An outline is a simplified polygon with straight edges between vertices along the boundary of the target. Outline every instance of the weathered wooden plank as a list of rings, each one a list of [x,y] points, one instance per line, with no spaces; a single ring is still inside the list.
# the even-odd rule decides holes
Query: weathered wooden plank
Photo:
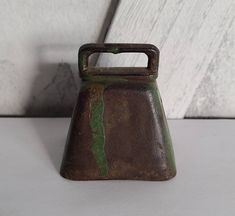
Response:
[[[234,19],[229,26],[224,36],[220,46],[216,54],[211,62],[208,67],[207,72],[195,93],[192,102],[189,107],[186,113],[186,117],[220,117],[235,118],[235,49],[234,45],[235,39],[235,24]]]
[[[160,64],[158,81],[167,117],[172,118],[183,118],[191,102],[196,90],[207,72],[210,64],[218,50],[224,35],[230,26],[231,22],[234,19],[233,0],[179,0],[175,1],[167,0],[161,0],[157,1],[151,0],[144,1],[136,0],[122,1],[117,11],[105,42],[121,42],[154,43],[160,50]],[[144,64],[145,60],[141,57],[137,55],[129,55],[118,58],[113,58],[106,55],[102,55],[98,63],[106,66],[137,65]]]

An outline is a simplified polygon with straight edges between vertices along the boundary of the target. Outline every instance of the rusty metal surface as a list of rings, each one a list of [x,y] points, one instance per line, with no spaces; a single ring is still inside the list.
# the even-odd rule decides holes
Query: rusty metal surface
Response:
[[[146,44],[87,44],[80,48],[79,55],[79,62],[80,76],[83,83],[73,115],[61,168],[61,175],[66,178],[74,180],[117,179],[152,180],[166,180],[175,176],[176,172],[174,157],[170,136],[161,100],[156,83],[159,53],[158,49],[155,46]],[[148,64],[147,68],[91,68],[88,64],[88,56],[95,52],[110,52],[114,53],[125,52],[144,52],[148,57]]]

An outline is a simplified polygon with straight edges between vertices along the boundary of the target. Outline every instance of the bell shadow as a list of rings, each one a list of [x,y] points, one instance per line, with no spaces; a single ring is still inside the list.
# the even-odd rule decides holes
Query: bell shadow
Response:
[[[37,60],[35,67],[36,71],[35,70],[36,76],[32,83],[30,92],[25,110],[25,115],[29,117],[71,117],[74,106],[76,102],[80,84],[78,76],[77,57],[77,51],[80,46],[72,45],[68,46],[58,45],[40,45],[35,48],[35,56]],[[69,119],[59,118],[35,118],[29,120],[31,125],[34,128],[36,135],[40,140],[43,149],[47,155],[53,166],[58,172],[59,169],[66,140],[69,122]],[[70,60],[70,62],[62,61],[57,60],[59,55]],[[75,53],[73,57],[68,58],[70,52]]]
[[[66,55],[67,53],[62,52],[69,52],[69,46],[55,45],[41,45],[35,48],[35,55],[38,62],[36,64],[36,75],[34,80],[32,83],[30,93],[25,110],[25,115],[31,117],[71,117],[72,111],[77,97],[79,86],[79,82],[77,73],[77,62],[57,61],[59,55]],[[76,57],[73,59],[77,59]]]

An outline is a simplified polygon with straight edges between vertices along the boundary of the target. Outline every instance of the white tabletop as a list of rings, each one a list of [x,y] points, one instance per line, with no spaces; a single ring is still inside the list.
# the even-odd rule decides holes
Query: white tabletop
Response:
[[[0,159],[0,216],[84,216],[88,215],[105,216],[184,216],[210,216],[225,216],[235,215],[235,120],[173,120],[169,121],[174,147],[178,173],[176,177],[170,181],[160,182],[136,181],[70,181],[61,177],[58,172],[61,161],[70,119],[60,118],[26,119],[18,118],[0,118],[0,140],[1,144]]]

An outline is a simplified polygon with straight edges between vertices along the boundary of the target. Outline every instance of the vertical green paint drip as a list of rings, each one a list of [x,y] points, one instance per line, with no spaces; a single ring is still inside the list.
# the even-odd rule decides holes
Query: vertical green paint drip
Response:
[[[91,103],[90,108],[91,117],[90,118],[90,123],[92,134],[92,146],[91,146],[98,168],[99,168],[100,176],[107,176],[108,170],[107,162],[104,149],[105,141],[104,127],[103,118],[104,107],[103,96],[103,91],[104,87],[103,86],[99,86],[99,87],[95,89],[95,94],[92,95]]]

